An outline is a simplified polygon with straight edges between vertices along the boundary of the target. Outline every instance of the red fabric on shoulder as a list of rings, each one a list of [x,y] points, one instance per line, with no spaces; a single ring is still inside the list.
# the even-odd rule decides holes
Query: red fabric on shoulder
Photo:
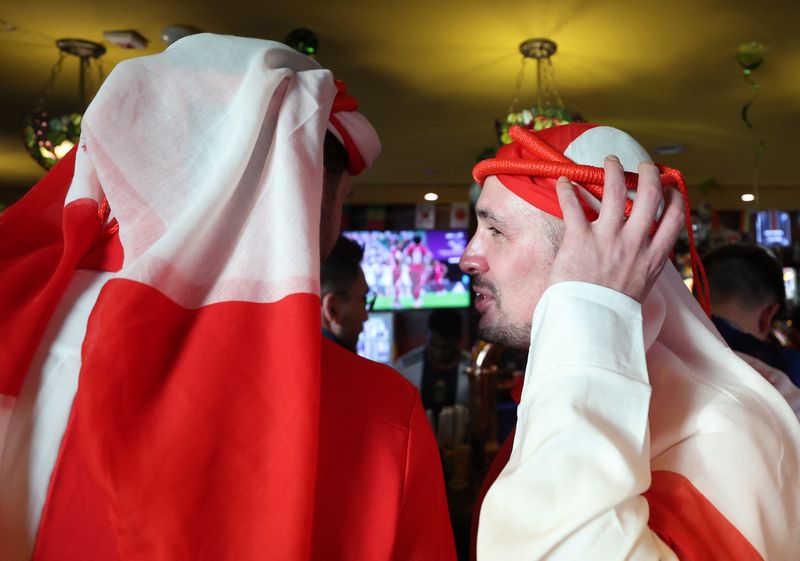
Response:
[[[312,560],[363,561],[418,560],[455,561],[455,549],[445,493],[443,472],[434,435],[421,406],[418,390],[393,369],[357,356],[323,337],[322,344],[322,379],[319,451],[312,553]]]
[[[109,502],[98,485],[98,481],[89,471],[85,451],[82,445],[81,431],[77,430],[74,408],[63,439],[39,526],[37,543],[32,556],[32,561],[120,561],[109,509]]]
[[[88,323],[77,395],[62,454],[55,469],[37,543],[38,552],[59,552],[49,559],[112,560],[111,543],[124,561],[212,560],[233,559],[244,561],[267,559],[307,560],[310,554],[319,418],[307,412],[319,411],[319,298],[311,294],[294,294],[274,303],[222,302],[195,309],[183,308],[152,287],[118,278],[104,285]],[[92,508],[76,512],[71,503],[83,489]],[[92,552],[82,548],[97,533],[102,539]],[[95,526],[107,523],[102,513],[108,512],[111,534]]]
[[[115,272],[120,270],[124,261],[124,251],[119,236],[118,231],[115,230],[112,234],[103,233],[97,244],[82,258],[78,264],[77,268],[111,272]]]
[[[649,504],[650,514],[648,525],[676,554],[681,561],[763,561],[762,557],[734,525],[704,496],[698,491],[686,477],[670,471],[653,471],[651,488],[644,495]]]
[[[0,394],[16,396],[49,320],[76,268],[77,264],[101,232],[101,218],[96,200],[80,199],[64,205],[74,170],[76,146],[51,171],[18,202],[0,214],[0,342]]]

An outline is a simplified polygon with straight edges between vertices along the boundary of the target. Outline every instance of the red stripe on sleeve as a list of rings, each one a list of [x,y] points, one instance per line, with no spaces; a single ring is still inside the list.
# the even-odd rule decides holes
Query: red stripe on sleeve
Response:
[[[653,471],[651,488],[644,495],[650,507],[649,527],[674,551],[681,561],[763,561],[762,557],[735,526],[704,496],[697,490],[687,478],[677,473],[666,471]]]

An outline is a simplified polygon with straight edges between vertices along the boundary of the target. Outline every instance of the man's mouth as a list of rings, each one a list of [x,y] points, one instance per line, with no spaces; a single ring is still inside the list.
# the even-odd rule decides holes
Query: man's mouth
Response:
[[[475,295],[475,310],[482,314],[496,301],[495,291],[492,286],[488,282],[475,278],[472,288]]]

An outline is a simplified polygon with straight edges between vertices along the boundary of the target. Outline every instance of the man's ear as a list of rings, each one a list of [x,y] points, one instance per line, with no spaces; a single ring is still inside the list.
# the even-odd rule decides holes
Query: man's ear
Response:
[[[776,303],[765,306],[760,312],[758,320],[758,328],[761,333],[767,334],[771,331],[772,323],[780,308],[779,303]]]
[[[322,316],[328,324],[338,323],[339,315],[338,300],[333,292],[329,292],[322,297],[321,304]]]

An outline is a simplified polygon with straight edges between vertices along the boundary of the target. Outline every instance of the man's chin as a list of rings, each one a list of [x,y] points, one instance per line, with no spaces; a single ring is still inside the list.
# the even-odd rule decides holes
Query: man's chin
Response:
[[[487,342],[502,345],[510,348],[526,350],[530,344],[530,326],[525,326],[521,327],[515,326],[479,326],[478,331],[479,338]]]

